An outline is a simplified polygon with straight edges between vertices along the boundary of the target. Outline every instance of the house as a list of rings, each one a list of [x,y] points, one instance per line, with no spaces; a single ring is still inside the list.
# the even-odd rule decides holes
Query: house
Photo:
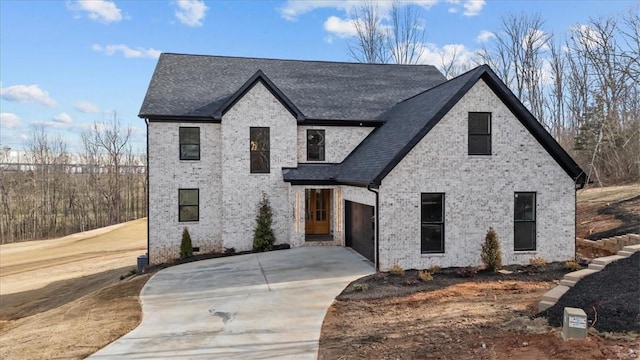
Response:
[[[161,54],[139,114],[147,122],[149,177],[149,261],[154,264],[178,257],[182,228],[188,227],[195,247],[204,252],[233,248],[237,251],[250,250],[258,204],[265,194],[273,209],[273,226],[278,242],[293,246],[332,245],[352,247],[384,270],[395,264],[408,268],[480,265],[480,248],[487,231],[492,226],[500,238],[504,263],[526,263],[535,255],[550,261],[573,258],[575,249],[575,191],[587,181],[585,174],[486,64],[448,81],[433,66],[345,63],[170,54]]]

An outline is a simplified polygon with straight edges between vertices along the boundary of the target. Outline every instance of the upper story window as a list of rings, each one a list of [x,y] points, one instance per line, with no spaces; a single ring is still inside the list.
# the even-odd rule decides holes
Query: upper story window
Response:
[[[421,253],[444,253],[444,207],[445,195],[442,193],[421,193]]]
[[[325,161],[325,130],[317,130],[311,129],[307,131],[307,161]]]
[[[250,173],[270,173],[270,129],[267,127],[250,127]]]
[[[180,158],[180,160],[200,160],[200,127],[180,127],[179,130]]]
[[[481,112],[470,112],[468,115],[468,155],[491,155],[491,113]]]
[[[179,189],[179,222],[195,221],[199,221],[199,189]]]
[[[536,192],[516,192],[514,196],[514,250],[519,251],[536,250]]]

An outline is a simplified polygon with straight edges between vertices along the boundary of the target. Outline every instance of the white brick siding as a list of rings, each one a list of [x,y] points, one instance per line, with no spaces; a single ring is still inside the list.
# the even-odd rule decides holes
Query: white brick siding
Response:
[[[296,118],[276,99],[263,84],[259,82],[242,97],[222,118],[222,200],[219,204],[222,208],[222,237],[225,247],[234,247],[237,251],[250,250],[252,246],[253,233],[258,206],[263,192],[268,196],[273,212],[273,229],[278,243],[290,243],[293,229],[293,196],[290,190],[290,184],[282,180],[282,167],[296,167],[297,127]],[[250,127],[270,127],[270,174],[250,174]]]
[[[297,130],[297,139],[298,143],[297,154],[297,161],[300,163],[339,163],[343,161],[345,157],[351,153],[355,147],[375,128],[371,127],[339,126],[299,126]],[[325,161],[307,161],[307,129],[325,130]]]
[[[575,194],[573,181],[481,79],[409,153],[383,180],[380,189],[380,266],[383,271],[396,262],[404,268],[426,268],[433,265],[445,267],[477,265],[481,264],[480,253],[481,244],[489,227],[494,227],[500,239],[504,264],[525,263],[534,256],[540,256],[549,261],[565,260],[574,257],[574,239]],[[445,192],[445,254],[421,254],[421,192]],[[536,251],[516,252],[513,244],[514,192],[537,192]],[[491,112],[492,156],[467,156],[467,126],[468,112]]]
[[[221,189],[220,163],[221,129],[220,124],[204,123],[178,123],[150,122],[148,130],[149,144],[149,233],[150,243],[149,254],[151,263],[155,264],[179,257],[179,250],[183,228],[188,227],[194,246],[199,246],[202,253],[221,249]],[[178,192],[179,188],[199,188],[199,222],[178,222]],[[200,127],[200,160],[179,160],[179,127]]]

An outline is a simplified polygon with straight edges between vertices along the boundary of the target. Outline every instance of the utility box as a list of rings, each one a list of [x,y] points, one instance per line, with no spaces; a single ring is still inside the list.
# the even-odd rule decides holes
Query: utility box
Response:
[[[141,274],[144,269],[148,266],[148,258],[147,254],[142,255],[138,256],[137,261],[137,274]]]
[[[585,339],[587,336],[587,316],[585,312],[581,309],[577,308],[565,307],[564,310],[562,335],[565,340],[574,339]]]

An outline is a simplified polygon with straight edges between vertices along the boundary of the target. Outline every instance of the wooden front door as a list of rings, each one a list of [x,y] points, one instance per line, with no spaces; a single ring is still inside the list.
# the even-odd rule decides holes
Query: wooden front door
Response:
[[[330,233],[330,224],[331,216],[330,212],[331,194],[331,189],[307,189],[305,192],[305,208],[306,212],[305,221],[305,234],[310,235],[322,235]]]

